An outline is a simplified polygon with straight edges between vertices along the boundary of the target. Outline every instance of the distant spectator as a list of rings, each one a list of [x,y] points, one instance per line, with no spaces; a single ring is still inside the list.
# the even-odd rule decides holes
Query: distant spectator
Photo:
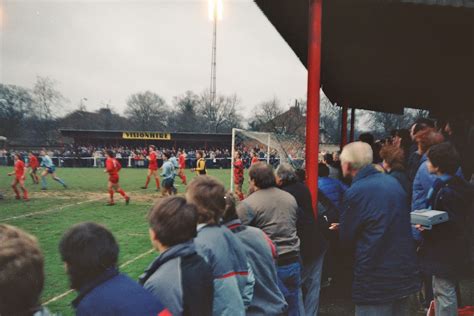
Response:
[[[420,118],[413,124],[410,130],[410,135],[413,143],[410,149],[408,156],[408,163],[407,168],[409,180],[413,182],[417,171],[420,165],[420,161],[423,154],[420,149],[416,140],[416,135],[423,130],[430,129],[434,130],[435,126],[434,121],[430,120],[431,119]]]
[[[393,145],[402,149],[403,151],[405,169],[408,165],[408,162],[410,154],[410,153],[413,143],[410,133],[411,132],[407,129],[399,129],[395,131],[395,135],[393,138]]]
[[[188,315],[211,315],[213,298],[213,277],[211,268],[197,252],[193,239],[197,234],[197,212],[194,206],[187,204],[183,197],[170,197],[161,200],[154,205],[148,215],[150,238],[153,246],[160,254],[151,264],[140,278],[140,283],[157,298],[162,300],[173,316]]]
[[[329,153],[327,153],[323,155],[323,162],[329,169],[329,178],[338,179],[342,178],[341,177],[341,173],[339,169],[334,165],[333,155]]]
[[[292,195],[277,188],[272,166],[264,163],[259,162],[251,166],[249,170],[250,185],[250,189],[253,193],[240,203],[237,210],[239,217],[245,225],[253,226],[262,229],[276,245],[278,253],[278,266],[277,270],[281,289],[289,306],[289,315],[299,315],[300,305],[301,272],[300,255],[300,241],[297,235],[297,203]]]
[[[460,165],[464,179],[469,181],[471,177],[474,172],[474,147],[471,140],[470,144],[469,133],[471,121],[465,117],[458,117],[456,118],[449,118],[443,128],[442,132],[445,137],[446,141],[448,141],[452,144],[459,154],[461,159]]]
[[[235,195],[229,192],[226,196],[226,207],[223,218],[225,224],[240,240],[245,248],[248,259],[255,277],[255,282],[253,298],[251,303],[246,312],[246,315],[283,315],[287,308],[287,304],[283,295],[278,286],[278,278],[274,259],[277,255],[275,246],[265,233],[257,228],[243,225],[236,213],[236,206],[237,200]]]
[[[225,198],[226,192],[224,187],[219,181],[209,176],[203,175],[193,179],[186,188],[186,198],[188,202],[196,206],[198,214],[197,236],[195,242],[199,254],[211,265],[214,278],[214,288],[213,315],[245,315],[245,308],[251,304],[255,280],[248,261],[244,246],[236,236],[228,229],[220,224],[225,208]]]
[[[353,178],[352,186],[346,191],[344,198],[344,208],[340,216],[339,236],[342,245],[353,251],[354,255],[354,268],[352,294],[353,299],[356,305],[356,315],[410,315],[408,303],[408,296],[417,292],[420,287],[416,258],[415,245],[412,240],[409,210],[406,193],[393,177],[376,171],[371,164],[373,160],[373,153],[369,145],[361,142],[354,142],[344,147],[341,158],[343,172],[345,176]],[[332,228],[336,230],[338,226],[334,224]]]
[[[394,145],[386,145],[380,150],[380,155],[383,160],[383,167],[387,173],[396,179],[400,184],[407,194],[410,200],[411,194],[411,184],[406,173],[404,162],[404,153],[403,149]]]
[[[427,154],[428,158],[428,170],[437,176],[430,191],[428,202],[428,207],[435,210],[446,211],[449,217],[449,221],[435,226],[429,232],[418,227],[423,233],[423,241],[419,253],[423,270],[427,274],[433,275],[433,288],[435,303],[435,311],[436,315],[454,316],[458,314],[458,305],[456,291],[456,285],[458,281],[472,272],[472,263],[469,259],[469,244],[467,239],[469,235],[468,219],[472,217],[472,190],[464,179],[456,175],[460,162],[460,158],[455,148],[449,143],[445,142],[431,147]]]
[[[341,209],[344,192],[347,190],[348,186],[343,183],[337,179],[329,178],[330,173],[329,168],[323,163],[318,163],[318,186],[319,190],[323,192],[326,197],[339,209]]]
[[[426,208],[427,198],[428,193],[434,182],[436,175],[429,173],[427,165],[427,158],[426,153],[431,147],[444,141],[444,137],[440,133],[435,131],[434,129],[428,128],[416,134],[416,141],[418,145],[418,152],[421,156],[420,165],[417,171],[413,182],[412,201],[412,211],[419,210]]]
[[[375,141],[373,134],[369,133],[363,133],[359,135],[359,141],[369,144],[372,149],[373,153],[373,163],[380,163],[381,161],[379,154],[380,147]]]
[[[64,234],[59,245],[60,253],[70,280],[70,287],[78,292],[78,296],[72,303],[77,315],[121,315],[125,316],[140,315],[170,315],[161,302],[131,279],[118,271],[117,264],[119,248],[112,233],[103,226],[89,222],[75,225]]]
[[[44,285],[44,260],[36,238],[15,227],[3,224],[0,225],[0,315],[37,316],[45,316],[50,315],[46,309],[41,307],[40,300],[41,293]]]
[[[303,265],[302,276],[302,286],[304,309],[301,314],[306,315],[318,315],[322,271],[324,259],[327,248],[327,243],[315,220],[312,203],[312,198],[308,187],[302,182],[298,178],[292,166],[286,163],[282,163],[278,167],[275,172],[277,184],[282,190],[291,194],[296,200],[298,207],[297,232],[300,242],[300,251]]]

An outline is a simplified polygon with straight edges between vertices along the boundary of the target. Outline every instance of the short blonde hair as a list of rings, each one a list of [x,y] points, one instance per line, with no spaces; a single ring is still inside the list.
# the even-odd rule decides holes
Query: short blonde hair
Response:
[[[363,142],[358,141],[349,144],[344,147],[342,152],[340,156],[341,163],[349,163],[354,170],[359,170],[373,163],[373,151],[370,145]]]

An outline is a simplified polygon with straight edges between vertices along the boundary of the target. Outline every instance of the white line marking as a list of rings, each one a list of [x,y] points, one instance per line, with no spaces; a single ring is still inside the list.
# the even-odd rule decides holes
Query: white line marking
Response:
[[[44,210],[44,211],[35,212],[17,216],[10,217],[2,219],[0,219],[0,222],[4,222],[8,221],[13,220],[39,215],[51,213],[56,211],[60,211],[66,208],[79,205],[90,202],[98,201],[99,200],[107,198],[104,196],[105,197],[101,197],[83,201],[75,203],[64,205],[56,208]],[[138,192],[142,192],[137,190],[135,191],[130,191],[128,192],[129,194]]]
[[[0,222],[10,221],[13,220],[39,215],[51,213],[56,211],[60,211],[66,208],[79,205],[86,203],[93,202],[104,198],[102,197],[98,198],[96,198],[89,200],[74,203],[65,205],[58,207],[42,211],[25,214],[17,216],[10,217],[2,219],[0,219]]]
[[[121,265],[120,264],[119,268],[123,268],[144,257],[149,254],[153,253],[155,250],[153,249],[151,249],[143,253],[136,257],[127,261]],[[75,291],[72,290],[69,290],[65,292],[52,298],[44,303],[42,304],[45,306],[60,299],[61,299],[66,296]]]

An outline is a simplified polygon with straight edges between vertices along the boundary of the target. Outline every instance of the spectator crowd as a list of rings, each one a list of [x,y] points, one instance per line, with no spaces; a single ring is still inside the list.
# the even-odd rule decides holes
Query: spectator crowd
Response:
[[[468,154],[458,141],[454,126],[447,124],[440,128],[430,119],[420,119],[408,130],[396,130],[384,142],[375,142],[371,134],[362,134],[358,141],[346,145],[340,154],[323,153],[319,168],[318,203],[314,208],[310,191],[305,183],[304,171],[284,162],[275,167],[264,162],[253,163],[249,169],[249,193],[242,201],[214,178],[206,175],[195,177],[187,186],[185,197],[175,196],[161,199],[152,206],[147,218],[150,242],[158,254],[136,282],[120,272],[117,265],[119,246],[110,230],[99,224],[88,222],[76,224],[64,233],[59,244],[59,251],[72,287],[78,294],[72,303],[78,315],[318,315],[321,288],[339,277],[332,267],[333,262],[344,260],[351,268],[352,298],[357,316],[413,315],[411,298],[416,296],[422,309],[433,308],[436,316],[455,316],[461,307],[459,282],[473,276],[474,258],[474,223],[472,170],[466,160]],[[44,259],[35,237],[12,226],[0,223],[0,315],[47,315],[48,311],[39,304],[44,278],[43,265]],[[410,212],[424,209],[440,210],[448,213],[450,220],[429,229],[411,223]]]

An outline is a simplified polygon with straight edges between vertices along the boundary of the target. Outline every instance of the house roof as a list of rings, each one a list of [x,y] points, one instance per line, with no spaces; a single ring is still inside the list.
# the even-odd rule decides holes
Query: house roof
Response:
[[[323,0],[321,85],[324,92],[333,103],[364,109],[401,113],[404,107],[412,107],[421,108],[440,113],[465,110],[474,108],[473,78],[474,68],[474,0]],[[306,67],[308,44],[308,0],[254,0],[262,11]]]

